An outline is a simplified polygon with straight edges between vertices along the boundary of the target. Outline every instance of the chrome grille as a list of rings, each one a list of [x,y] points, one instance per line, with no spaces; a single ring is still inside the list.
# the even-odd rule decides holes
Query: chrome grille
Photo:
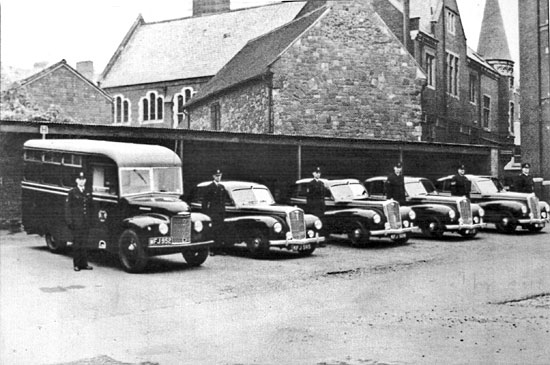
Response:
[[[401,216],[399,203],[395,201],[392,201],[385,205],[385,212],[387,220],[391,229],[398,229],[402,228]]]
[[[472,214],[471,205],[470,201],[466,199],[463,199],[458,202],[460,216],[462,219],[463,224],[471,224],[473,223],[473,219]]]
[[[306,230],[305,219],[303,211],[297,210],[289,212],[290,229],[293,239],[302,239],[306,238]]]
[[[190,214],[179,214],[171,218],[171,229],[172,243],[174,244],[191,243],[191,219]]]
[[[533,218],[536,219],[540,219],[541,215],[539,203],[539,199],[534,195],[532,195],[528,197],[528,205],[529,211],[533,214]]]

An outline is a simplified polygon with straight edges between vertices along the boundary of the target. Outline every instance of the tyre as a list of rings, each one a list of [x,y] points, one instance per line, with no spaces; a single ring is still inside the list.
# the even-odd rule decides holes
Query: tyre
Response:
[[[533,225],[530,225],[526,228],[531,232],[540,232],[544,227],[545,226],[537,227]]]
[[[356,247],[361,247],[367,245],[370,237],[370,232],[364,228],[364,226],[359,222],[355,222],[350,225],[347,230],[347,235],[350,242],[351,246]]]
[[[203,250],[191,251],[187,251],[182,253],[183,256],[188,265],[194,267],[199,266],[205,262],[209,254],[209,250],[207,249],[201,249]]]
[[[505,213],[500,215],[497,222],[495,223],[497,231],[503,233],[511,233],[515,231],[517,226],[512,216],[508,213]]]
[[[137,273],[143,271],[147,263],[148,259],[145,253],[144,248],[136,232],[130,229],[128,229],[122,233],[119,239],[119,258],[124,270],[131,273]]]
[[[52,234],[46,232],[45,237],[46,244],[49,250],[53,253],[60,253],[64,251],[67,247],[67,243],[62,241],[57,240]]]
[[[423,234],[429,237],[439,239],[443,237],[444,233],[444,228],[442,223],[437,218],[433,218],[433,219],[422,224],[421,229]]]
[[[247,247],[253,257],[260,258],[266,256],[269,250],[269,243],[267,239],[265,234],[259,229],[255,229],[249,234],[246,241]]]
[[[477,235],[478,231],[477,229],[472,229],[474,230],[463,230],[459,231],[459,233],[462,237],[472,239],[470,238],[474,238]]]

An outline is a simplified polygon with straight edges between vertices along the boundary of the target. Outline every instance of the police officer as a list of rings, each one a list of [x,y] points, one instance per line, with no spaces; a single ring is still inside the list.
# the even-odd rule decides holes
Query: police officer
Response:
[[[73,245],[72,249],[73,255],[73,265],[74,271],[87,270],[91,270],[94,268],[88,264],[87,249],[87,241],[89,230],[91,224],[92,208],[92,196],[90,192],[86,190],[86,178],[84,172],[80,171],[75,180],[77,186],[70,190],[66,199],[65,208],[65,219],[68,227],[72,233],[73,239]]]
[[[471,183],[465,175],[465,167],[463,164],[459,164],[457,171],[458,173],[454,175],[451,179],[450,187],[451,195],[456,196],[465,196],[469,198],[471,190]]]
[[[318,166],[313,172],[313,178],[307,186],[306,198],[307,198],[306,204],[306,208],[307,212],[314,215],[318,217],[323,217],[326,209],[325,204],[325,187],[324,182],[320,180],[321,174],[321,170]]]
[[[527,193],[534,193],[534,184],[532,176],[530,174],[530,163],[523,163],[521,167],[522,167],[522,171],[516,178],[513,187],[513,191]]]
[[[225,206],[227,193],[225,187],[221,184],[222,172],[218,169],[213,175],[213,182],[207,186],[202,204],[202,212],[210,217],[212,222],[212,229],[214,237],[214,246],[211,250],[212,255],[218,252],[223,253],[222,246],[223,248],[223,231],[225,215]]]
[[[402,164],[398,161],[394,166],[394,171],[388,175],[386,183],[386,193],[388,199],[393,199],[403,205],[406,201],[405,188],[404,177],[402,171]]]

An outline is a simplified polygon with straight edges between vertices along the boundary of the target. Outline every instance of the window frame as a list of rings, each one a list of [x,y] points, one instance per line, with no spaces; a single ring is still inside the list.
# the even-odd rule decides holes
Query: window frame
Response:
[[[446,91],[448,95],[460,99],[460,57],[456,54],[454,52],[446,51],[447,69]]]
[[[129,125],[131,122],[131,101],[122,94],[118,94],[113,96],[114,100],[114,113],[113,124],[118,125]],[[117,104],[120,99],[120,106]]]
[[[482,127],[487,130],[490,130],[491,110],[491,96],[486,94],[483,95],[482,116]],[[488,107],[486,104],[487,99],[488,101]]]
[[[193,98],[196,92],[192,87],[183,87],[179,93],[174,94],[172,101],[173,101],[172,111],[173,127],[176,128],[182,124],[183,122],[187,120],[187,114],[183,107],[187,102]],[[181,112],[179,106],[180,108],[179,100],[180,96],[182,99]],[[181,115],[181,121],[178,119]],[[189,125],[187,125],[186,128],[189,129]]]
[[[426,51],[425,54],[424,58],[426,75],[427,79],[427,87],[434,89],[436,88],[436,58],[434,53]]]
[[[448,33],[452,35],[456,35],[456,22],[457,14],[453,11],[451,9],[447,9],[446,12],[446,29]]]
[[[470,73],[469,76],[469,102],[474,105],[477,105],[478,93],[478,86],[479,88],[478,78],[476,74]]]
[[[151,124],[159,124],[164,123],[164,96],[160,94],[155,90],[150,90],[144,96],[140,98],[139,103],[139,122],[144,125]]]
[[[221,106],[219,101],[217,101],[210,104],[211,128],[211,129],[217,131],[221,130]]]

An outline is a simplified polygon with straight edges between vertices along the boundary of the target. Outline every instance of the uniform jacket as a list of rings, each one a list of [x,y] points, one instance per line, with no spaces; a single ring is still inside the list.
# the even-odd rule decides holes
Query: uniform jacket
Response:
[[[456,196],[465,196],[469,198],[471,190],[471,183],[466,176],[457,174],[452,177],[450,187],[451,195]]]
[[[317,216],[323,216],[326,208],[325,205],[325,193],[326,189],[324,183],[320,180],[312,179],[309,183],[307,187],[307,192],[306,196],[307,200],[306,207],[308,212]]]
[[[213,182],[207,186],[202,204],[202,212],[210,216],[221,217],[223,218],[225,215],[225,206],[227,193],[225,187],[220,183]]]
[[[534,184],[532,176],[521,173],[516,178],[513,186],[513,190],[517,192],[529,193],[533,193],[534,191]]]
[[[406,199],[404,177],[402,174],[398,176],[394,171],[388,177],[386,183],[386,190],[387,198],[395,200],[401,204],[405,203]]]
[[[92,220],[92,201],[93,203],[92,195],[89,191],[85,190],[82,193],[78,187],[74,187],[68,193],[65,204],[65,221],[71,230],[79,230],[88,228],[91,224]]]

